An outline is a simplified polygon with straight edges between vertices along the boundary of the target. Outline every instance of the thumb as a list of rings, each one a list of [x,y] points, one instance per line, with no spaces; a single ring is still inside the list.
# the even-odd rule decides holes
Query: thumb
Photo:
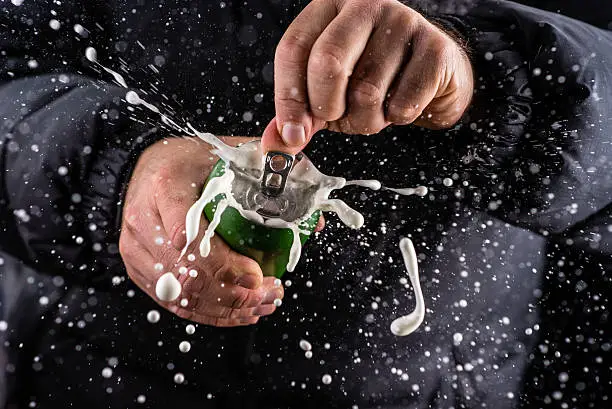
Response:
[[[272,119],[264,131],[261,142],[263,152],[276,151],[284,152],[294,155],[301,151],[308,143],[314,134],[325,127],[326,123],[307,114],[300,123],[292,122],[282,122],[278,116]]]

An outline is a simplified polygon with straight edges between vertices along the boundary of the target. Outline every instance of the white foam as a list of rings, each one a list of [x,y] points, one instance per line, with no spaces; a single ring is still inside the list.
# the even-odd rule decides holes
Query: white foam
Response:
[[[347,180],[346,185],[355,185],[368,188],[372,190],[380,190],[382,186],[381,182],[377,180],[351,180],[353,181],[348,181]]]

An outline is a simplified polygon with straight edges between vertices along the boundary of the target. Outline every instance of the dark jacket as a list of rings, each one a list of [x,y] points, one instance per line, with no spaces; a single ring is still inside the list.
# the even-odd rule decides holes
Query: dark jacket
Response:
[[[432,194],[422,199],[354,189],[338,194],[364,212],[367,224],[361,232],[344,229],[332,217],[325,231],[309,243],[296,271],[284,277],[292,281],[280,310],[253,327],[228,329],[199,326],[194,336],[185,334],[186,322],[164,311],[160,323],[152,325],[144,317],[156,304],[127,279],[118,250],[122,195],[137,157],[151,143],[172,133],[142,109],[127,110],[125,91],[83,57],[86,46],[96,47],[100,61],[123,73],[130,84],[153,102],[204,130],[218,134],[258,135],[273,115],[273,51],[284,29],[303,6],[286,0],[210,1],[91,0],[78,2],[25,1],[20,7],[4,0],[0,5],[0,315],[0,369],[0,400],[24,407],[53,408],[201,407],[210,408],[418,408],[609,407],[611,328],[608,313],[612,261],[612,34],[605,29],[612,18],[610,7],[599,4],[589,19],[601,28],[557,14],[502,1],[485,1],[477,7],[456,8],[456,15],[442,15],[422,2],[422,9],[467,40],[478,80],[472,107],[459,126],[449,131],[433,132],[411,127],[391,128],[373,137],[351,137],[322,133],[311,143],[308,154],[326,172],[351,178],[377,177],[390,186],[428,185]],[[407,338],[390,335],[391,318],[411,310],[414,302],[399,278],[406,277],[397,246],[400,236],[412,235],[419,255],[427,310],[424,326]],[[313,343],[313,357],[307,360],[297,342],[303,338]],[[187,338],[193,345],[188,355],[178,352],[178,343]],[[177,371],[186,375],[182,386],[172,382]],[[452,188],[441,184],[444,176],[456,179]],[[333,376],[331,385],[320,382],[324,373]],[[105,366],[113,369],[111,378],[101,376]],[[573,11],[573,2],[553,2]]]

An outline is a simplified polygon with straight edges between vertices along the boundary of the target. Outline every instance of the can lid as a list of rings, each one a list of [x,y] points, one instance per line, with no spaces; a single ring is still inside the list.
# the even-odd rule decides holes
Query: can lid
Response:
[[[290,222],[310,216],[309,212],[313,201],[317,186],[300,177],[304,172],[304,168],[309,168],[311,163],[304,153],[299,153],[295,157],[283,152],[269,152],[263,157],[264,161],[263,168],[247,168],[230,165],[235,175],[232,185],[232,194],[237,202],[246,210],[255,211],[265,218],[278,218]],[[254,141],[244,145],[259,144],[259,141]]]

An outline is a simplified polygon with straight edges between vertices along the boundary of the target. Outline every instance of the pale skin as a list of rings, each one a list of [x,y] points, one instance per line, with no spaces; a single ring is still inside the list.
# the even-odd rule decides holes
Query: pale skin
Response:
[[[390,125],[416,124],[433,129],[449,127],[456,123],[468,107],[473,89],[473,75],[469,60],[461,47],[446,34],[413,10],[395,0],[314,0],[300,13],[287,30],[277,48],[275,59],[275,98],[276,116],[267,127],[262,138],[263,149],[297,153],[305,146],[316,131],[326,129],[351,134],[373,134]],[[197,255],[194,261],[183,259],[177,264],[180,252],[185,244],[185,214],[200,194],[204,183],[217,159],[205,143],[191,138],[176,138],[157,142],[141,155],[130,180],[124,206],[120,242],[120,252],[130,278],[160,305],[180,317],[204,324],[223,327],[256,324],[260,317],[272,314],[275,310],[274,299],[284,297],[283,287],[274,284],[274,277],[264,277],[258,263],[233,251],[217,235],[211,240],[211,254],[206,259],[199,256],[197,246],[208,224],[203,217],[199,236],[186,252]],[[158,278],[167,271],[174,272],[184,288],[178,300],[168,303],[159,301],[155,296],[155,285]],[[197,278],[177,274],[180,265],[198,271]],[[224,137],[224,142],[234,146],[254,138]],[[160,271],[153,269],[159,262],[165,267]],[[184,308],[179,302],[183,297],[189,302]]]

